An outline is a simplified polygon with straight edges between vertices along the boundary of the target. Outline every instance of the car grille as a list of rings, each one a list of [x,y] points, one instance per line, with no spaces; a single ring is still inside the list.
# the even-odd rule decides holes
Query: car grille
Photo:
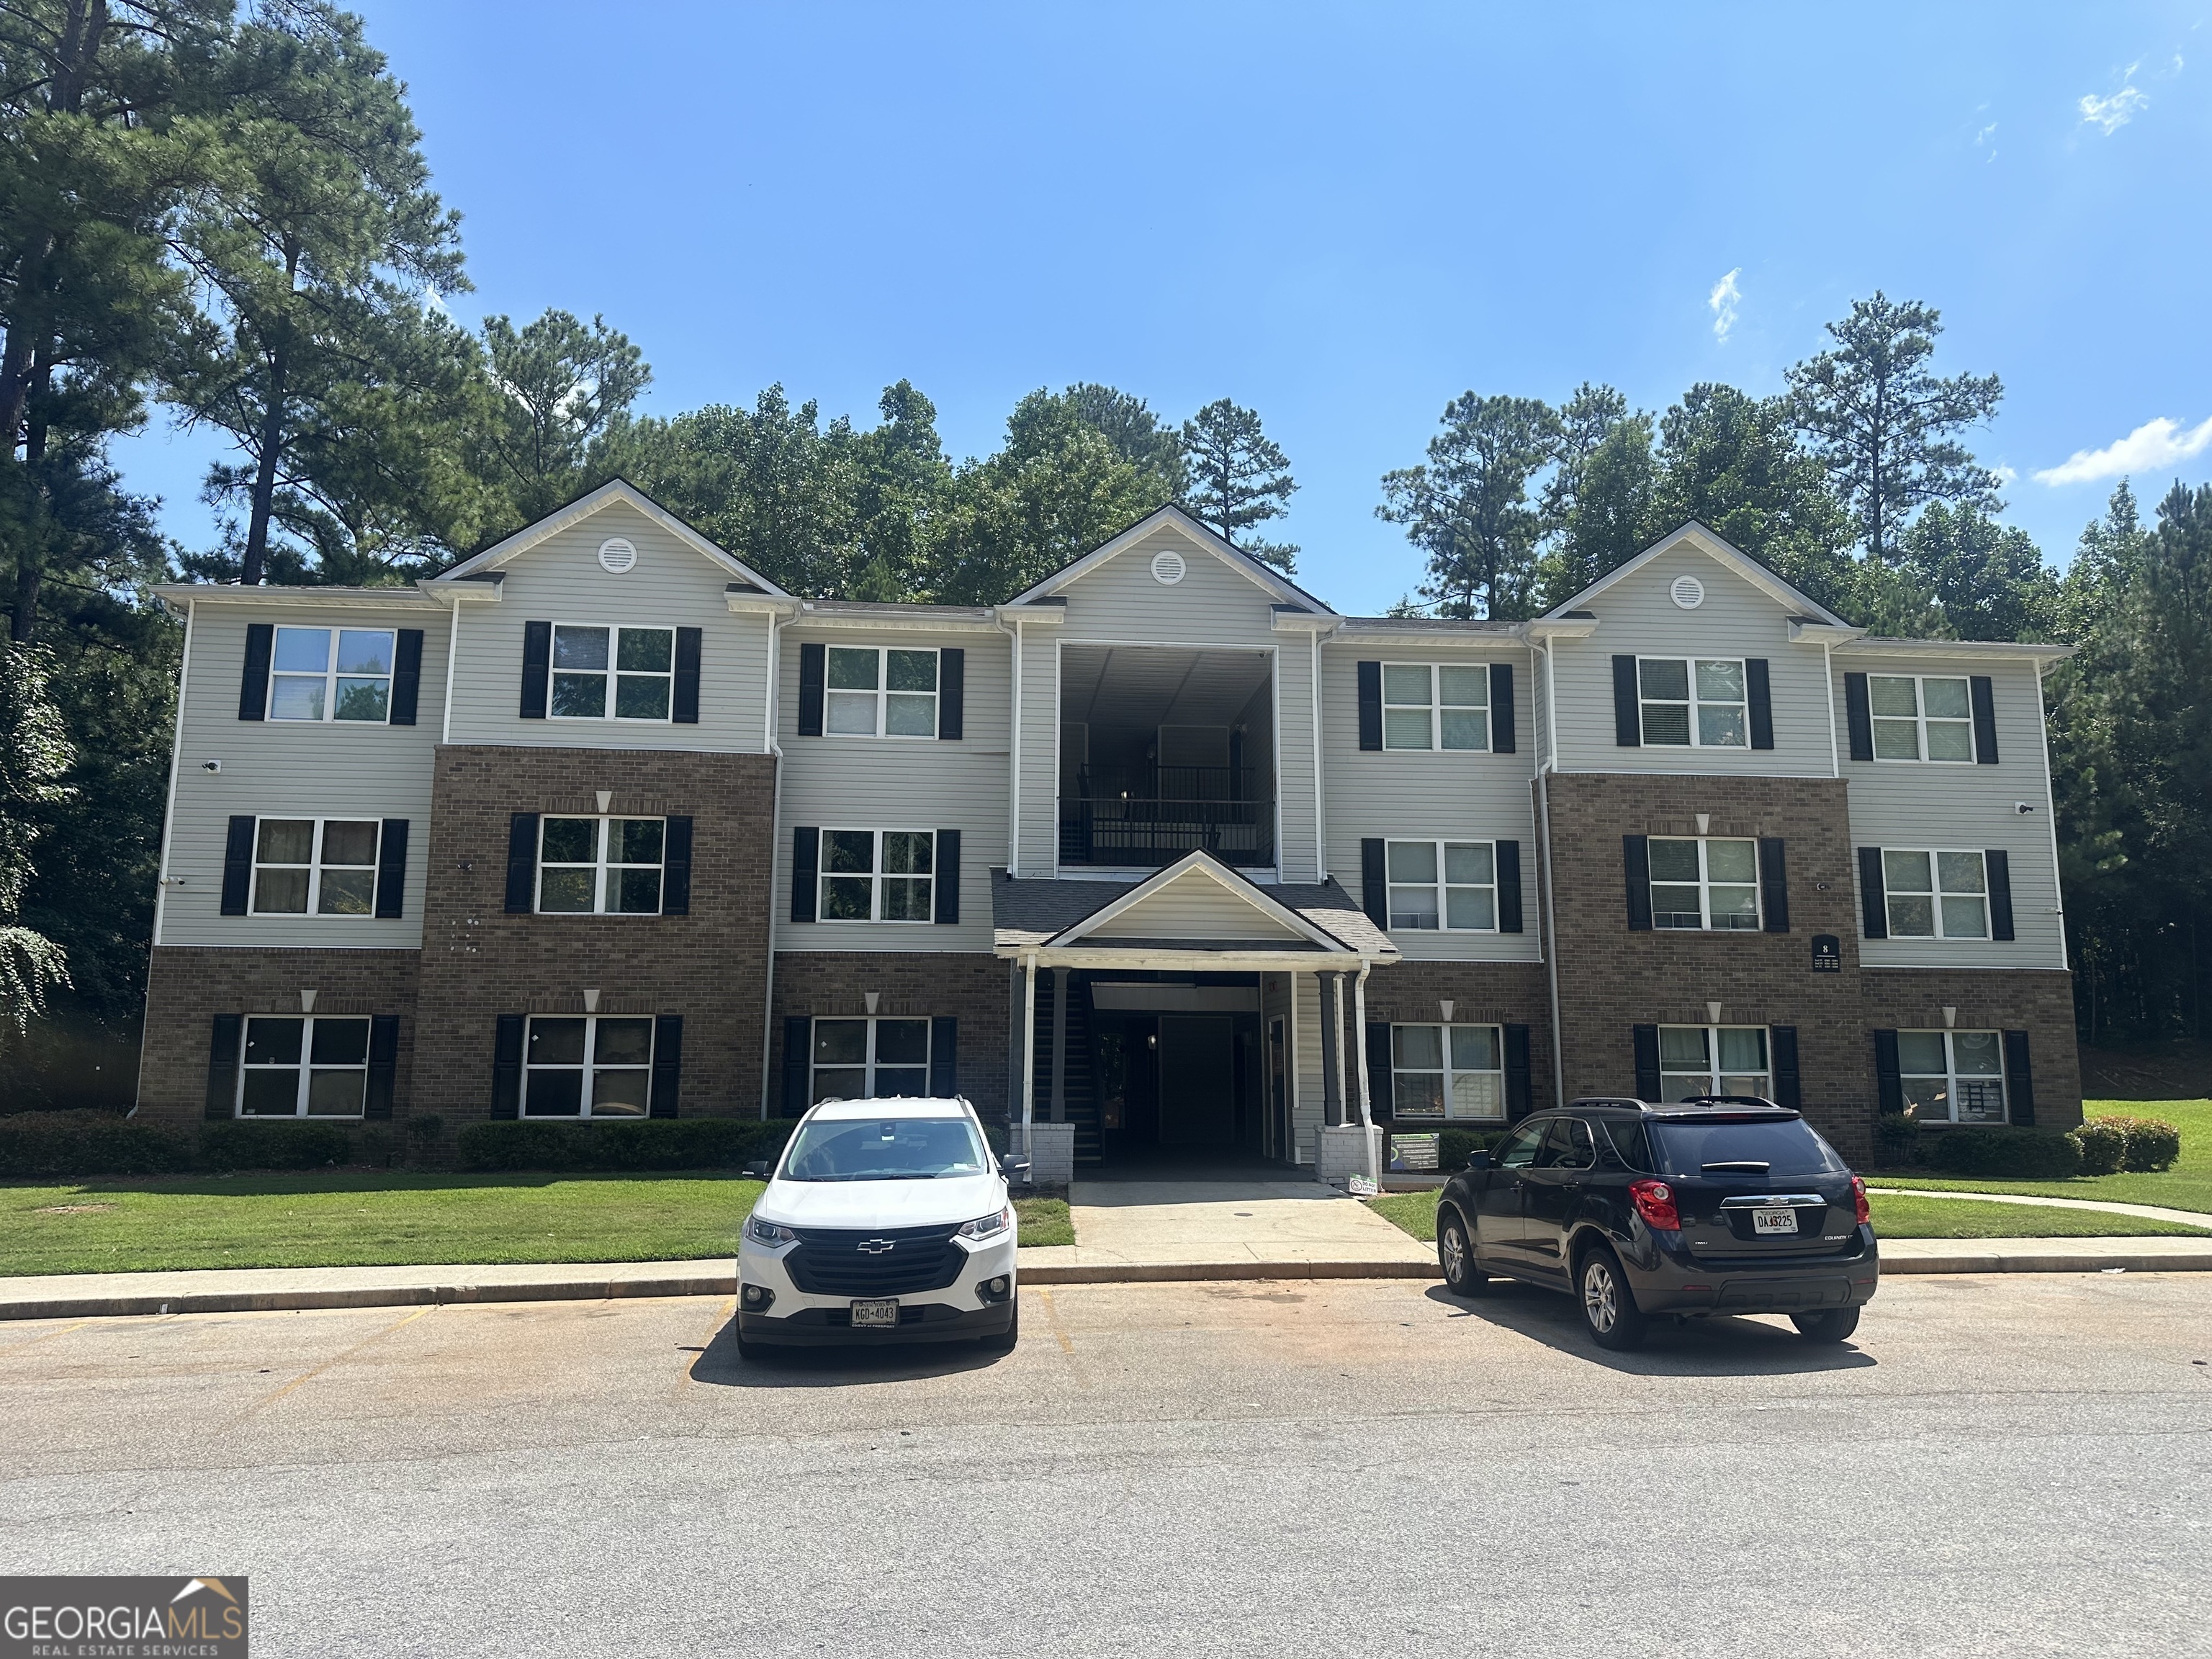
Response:
[[[860,1297],[896,1297],[942,1289],[952,1284],[964,1266],[967,1254],[955,1241],[957,1227],[866,1230],[798,1229],[799,1242],[784,1259],[785,1270],[802,1293]]]

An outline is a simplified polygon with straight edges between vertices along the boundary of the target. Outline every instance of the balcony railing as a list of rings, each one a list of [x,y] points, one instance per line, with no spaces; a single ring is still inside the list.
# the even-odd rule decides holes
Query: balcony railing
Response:
[[[1139,868],[1164,865],[1194,850],[1204,850],[1233,866],[1265,868],[1274,864],[1273,801],[1214,799],[1140,799],[1116,794],[1113,796],[1062,796],[1060,802],[1060,855],[1061,863]]]

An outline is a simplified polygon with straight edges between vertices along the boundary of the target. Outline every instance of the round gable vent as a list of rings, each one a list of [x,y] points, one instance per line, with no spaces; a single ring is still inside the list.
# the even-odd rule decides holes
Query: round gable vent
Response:
[[[1164,550],[1155,555],[1151,562],[1151,571],[1155,580],[1163,585],[1176,585],[1184,579],[1187,573],[1187,563],[1182,555],[1171,550]]]
[[[1705,594],[1703,586],[1698,578],[1686,574],[1676,578],[1670,586],[1669,593],[1673,601],[1678,607],[1686,610],[1695,609],[1702,604]]]
[[[602,543],[598,551],[598,561],[609,574],[623,574],[634,567],[637,561],[638,555],[635,545],[627,538],[611,538]]]

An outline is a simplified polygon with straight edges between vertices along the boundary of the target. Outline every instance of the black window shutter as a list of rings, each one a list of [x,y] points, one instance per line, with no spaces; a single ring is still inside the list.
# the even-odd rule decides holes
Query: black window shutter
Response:
[[[391,724],[398,726],[416,725],[424,634],[422,629],[398,629],[389,717]]]
[[[1758,843],[1758,854],[1763,929],[1769,933],[1788,933],[1790,930],[1785,841],[1779,837],[1760,837]]]
[[[1370,1116],[1377,1121],[1395,1118],[1395,1096],[1392,1071],[1391,1025],[1386,1021],[1369,1021],[1366,1025],[1366,1049]]]
[[[520,702],[520,718],[542,720],[547,717],[553,624],[549,621],[526,621]]]
[[[2035,1121],[2035,1103],[2030,1055],[2030,1036],[2026,1030],[2011,1030],[2002,1033],[2003,1060],[2009,1123],[2018,1127],[2033,1127]]]
[[[1662,1088],[1659,1064],[1658,1028],[1656,1024],[1638,1024],[1632,1027],[1636,1091],[1638,1098],[1656,1103],[1661,1100]]]
[[[1628,928],[1632,931],[1650,931],[1653,925],[1647,836],[1638,835],[1626,835],[1623,836],[1625,884]]]
[[[1857,851],[1863,937],[1869,939],[1887,939],[1886,887],[1881,848],[1874,847],[1860,847]]]
[[[239,1014],[217,1014],[214,1015],[204,1113],[207,1119],[228,1119],[235,1115],[243,1019]]]
[[[1503,1028],[1505,1097],[1508,1121],[1516,1121],[1528,1115],[1533,1106],[1530,1055],[1530,1027],[1525,1024],[1508,1024]]]
[[[257,820],[250,815],[230,816],[227,834],[220,908],[222,915],[247,915]]]
[[[1768,659],[1750,659],[1745,661],[1750,743],[1753,750],[1773,750],[1774,742]]]
[[[1850,758],[1856,762],[1870,762],[1875,759],[1868,676],[1863,672],[1846,672],[1844,680]]]
[[[526,1016],[519,1014],[498,1014],[495,1025],[495,1071],[489,1116],[495,1119],[515,1119],[520,1115]]]
[[[655,1018],[648,1117],[673,1119],[678,1116],[684,1020],[682,1015],[663,1014]]]
[[[1380,751],[1382,746],[1382,664],[1378,661],[1360,660],[1356,665],[1359,749],[1365,751]]]
[[[391,1119],[392,1113],[398,1040],[399,1016],[394,1015],[372,1016],[363,1112],[364,1119]]]
[[[954,1017],[943,1016],[932,1018],[929,1086],[932,1096],[938,1098],[951,1098],[957,1095],[957,1022]]]
[[[816,826],[794,828],[791,898],[791,920],[795,922],[810,922],[817,920],[817,905],[820,831]]]
[[[670,816],[665,820],[661,913],[665,915],[688,915],[690,912],[694,819],[689,816]]]
[[[514,813],[511,817],[504,910],[509,914],[528,914],[534,911],[537,884],[537,860],[539,836],[539,815],[533,813]]]
[[[1990,936],[1993,940],[2011,941],[2016,938],[2008,865],[2008,852],[2005,849],[1986,849],[1984,855],[1990,914]]]
[[[398,919],[403,916],[406,865],[410,837],[410,821],[404,818],[388,818],[382,820],[380,836],[374,914],[380,919]]]
[[[1519,933],[1524,931],[1522,884],[1521,846],[1517,839],[1495,842],[1495,874],[1497,884],[1497,912],[1498,929],[1503,933]]]
[[[1883,1115],[1901,1115],[1905,1107],[1899,1051],[1898,1032],[1893,1029],[1876,1029],[1872,1033],[1875,1060],[1878,1109]]]
[[[1362,908],[1375,925],[1387,931],[1389,923],[1388,896],[1384,841],[1380,838],[1363,838],[1361,843],[1362,885]]]
[[[1994,703],[1992,678],[1988,676],[1970,677],[1970,687],[1975,760],[1981,764],[1997,764],[1999,760]]]
[[[1492,664],[1490,668],[1491,726],[1491,749],[1493,753],[1507,754],[1516,752],[1516,705],[1512,666],[1509,664]]]
[[[273,624],[249,623],[247,629],[239,707],[240,720],[262,721],[265,720],[273,644]]]
[[[961,831],[957,830],[939,830],[936,834],[933,921],[939,924],[957,924],[960,920],[961,853]]]
[[[1773,1026],[1769,1028],[1770,1058],[1775,1103],[1791,1109],[1800,1109],[1802,1101],[1798,1054],[1798,1033],[1796,1026]]]
[[[789,1016],[784,1020],[783,1086],[782,1115],[794,1118],[804,1115],[809,1105],[811,1018],[806,1016]]]
[[[1613,657],[1613,667],[1617,746],[1631,747],[1641,746],[1640,712],[1637,660],[1633,654],[1617,654]]]
[[[964,735],[964,648],[949,647],[939,651],[938,738],[941,740],[960,740]]]
[[[808,642],[800,644],[799,702],[797,732],[799,736],[818,736],[823,735],[826,678],[826,647],[820,643]]]
[[[703,630],[697,627],[678,627],[676,631],[672,714],[672,723],[695,724],[699,723],[700,687]]]

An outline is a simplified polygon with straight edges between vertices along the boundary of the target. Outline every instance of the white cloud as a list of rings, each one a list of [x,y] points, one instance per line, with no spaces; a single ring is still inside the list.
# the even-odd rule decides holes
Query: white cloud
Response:
[[[2130,121],[2136,114],[2148,106],[2149,100],[2144,94],[2131,85],[2127,85],[2109,97],[2100,98],[2093,94],[2085,94],[2077,101],[2083,124],[2097,125],[2107,136]]]
[[[2122,439],[2100,449],[2077,451],[2059,466],[2037,471],[2033,477],[2043,484],[2057,487],[2170,468],[2205,451],[2212,443],[2212,418],[2185,431],[2176,421],[2160,416],[2143,424]]]
[[[1737,317],[1742,297],[1737,281],[1741,270],[1739,267],[1731,270],[1712,289],[1708,297],[1709,307],[1714,313],[1713,333],[1717,341],[1725,344]]]
[[[2000,465],[1990,470],[2002,485],[2008,485],[2016,481],[2018,475],[2016,470],[2008,465]]]

